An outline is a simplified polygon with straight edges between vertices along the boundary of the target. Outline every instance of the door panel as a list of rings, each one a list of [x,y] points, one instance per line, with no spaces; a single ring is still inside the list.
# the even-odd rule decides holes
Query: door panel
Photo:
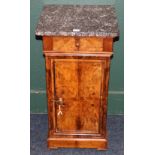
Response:
[[[87,100],[92,99],[99,99],[100,97],[101,75],[101,62],[100,62],[97,60],[93,62],[91,60],[87,61],[83,61],[79,62],[78,70],[79,84],[79,99],[83,99]]]
[[[79,87],[78,91],[79,91],[78,99],[82,110],[81,116],[82,124],[83,124],[82,129],[88,131],[90,130],[91,131],[95,133],[98,133],[99,127],[99,118],[100,100],[100,96],[101,78],[101,62],[98,60],[94,61],[90,60],[85,60],[87,61],[80,61],[78,67],[78,75],[79,79],[78,83]]]
[[[78,85],[77,66],[77,62],[76,62],[72,60],[64,60],[59,59],[55,60],[55,98],[62,98],[63,100],[63,106],[61,106],[62,115],[58,115],[59,109],[59,105],[56,105],[56,125],[57,131],[69,131],[76,130],[76,120],[78,113],[79,109],[78,102]]]
[[[55,62],[55,87],[56,93],[55,95],[64,99],[68,99],[77,100],[78,96],[78,88],[77,90],[78,84],[77,67],[77,62],[72,61],[68,60],[69,61],[58,59]]]
[[[55,92],[55,99],[63,98],[63,105],[59,105],[59,103],[55,102],[56,106],[55,114],[56,130],[57,132],[68,133],[99,133],[99,125],[100,115],[99,117],[100,112],[101,94],[100,95],[101,90],[102,68],[102,64],[100,60],[88,60],[68,59],[55,59],[54,62],[54,84],[53,84]],[[61,111],[61,114],[58,113]]]

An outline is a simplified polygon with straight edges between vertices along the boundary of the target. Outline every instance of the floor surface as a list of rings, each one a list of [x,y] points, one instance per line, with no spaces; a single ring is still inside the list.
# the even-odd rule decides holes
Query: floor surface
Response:
[[[63,149],[63,148],[55,150],[49,150],[47,147],[47,140],[46,142],[47,136],[47,115],[45,114],[31,114],[31,118],[30,116],[31,121],[30,134],[31,134],[30,141],[30,151],[31,155],[123,155],[124,153],[124,116],[122,115],[109,115],[108,118],[108,131],[109,137],[108,135],[109,143],[109,149],[105,151],[99,151],[95,149]]]

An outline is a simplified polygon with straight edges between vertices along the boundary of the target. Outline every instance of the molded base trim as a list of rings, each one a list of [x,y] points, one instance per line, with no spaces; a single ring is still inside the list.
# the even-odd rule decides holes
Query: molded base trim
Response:
[[[107,148],[107,140],[105,139],[89,138],[48,138],[48,148],[50,149],[62,147],[60,148],[96,148],[98,150],[106,150]]]

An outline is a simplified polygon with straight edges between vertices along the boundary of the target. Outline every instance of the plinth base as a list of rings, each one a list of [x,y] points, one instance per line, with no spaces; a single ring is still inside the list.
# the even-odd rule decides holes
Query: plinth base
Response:
[[[106,150],[107,148],[107,141],[106,139],[92,138],[48,138],[48,148],[50,149],[65,148],[95,148],[99,150]]]

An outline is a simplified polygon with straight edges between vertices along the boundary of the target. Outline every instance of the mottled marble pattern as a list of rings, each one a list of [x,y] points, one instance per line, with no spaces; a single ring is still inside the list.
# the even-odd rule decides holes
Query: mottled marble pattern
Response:
[[[113,6],[109,5],[46,5],[44,7],[39,20],[38,25],[37,25],[35,34],[38,36],[45,36],[43,35],[50,36],[104,36],[117,37],[119,34],[118,27],[118,23],[115,10]],[[74,32],[73,29],[78,29],[81,31],[77,32]]]

